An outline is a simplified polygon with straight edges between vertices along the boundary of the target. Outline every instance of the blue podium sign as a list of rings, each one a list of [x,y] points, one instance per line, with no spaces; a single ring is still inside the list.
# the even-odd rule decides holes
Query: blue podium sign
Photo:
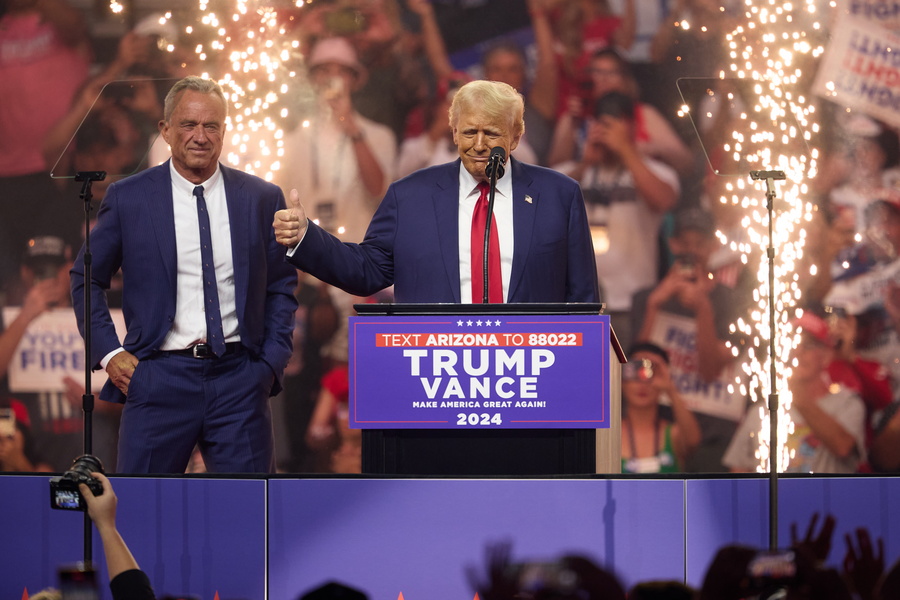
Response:
[[[362,429],[597,429],[610,427],[608,372],[610,359],[609,316],[600,315],[470,315],[350,317],[349,328],[350,427]]]

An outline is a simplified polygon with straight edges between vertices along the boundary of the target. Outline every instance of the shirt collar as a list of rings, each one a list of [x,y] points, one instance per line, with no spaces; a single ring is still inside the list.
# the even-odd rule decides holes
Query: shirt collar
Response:
[[[178,173],[170,159],[169,164],[171,176],[174,188],[178,191],[182,192],[188,196],[192,196],[194,188],[198,185],[203,186],[206,196],[216,186],[220,183],[222,178],[221,171],[219,164],[217,162],[216,170],[212,176],[200,184],[195,184],[189,181]]]
[[[505,166],[505,175],[496,181],[496,193],[507,198],[512,198],[512,172],[513,164],[511,160],[508,160]],[[460,189],[466,191],[467,195],[473,193],[479,183],[465,168],[460,161],[459,170],[459,183]]]

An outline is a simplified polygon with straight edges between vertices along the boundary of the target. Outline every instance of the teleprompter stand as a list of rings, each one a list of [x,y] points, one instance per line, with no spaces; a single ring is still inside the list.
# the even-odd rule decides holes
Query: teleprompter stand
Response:
[[[91,339],[91,296],[92,258],[90,242],[90,229],[92,193],[91,189],[93,181],[103,181],[108,173],[104,171],[83,171],[76,174],[75,181],[82,182],[82,188],[79,196],[84,206],[84,226],[85,250],[83,255],[85,284],[84,289],[84,340],[85,352],[84,393],[82,397],[82,405],[84,417],[83,436],[83,454],[88,455],[92,454],[92,441],[93,437],[92,420],[94,405],[94,396],[92,392]],[[91,519],[85,511],[84,520],[84,562],[89,563],[92,559],[92,540]]]

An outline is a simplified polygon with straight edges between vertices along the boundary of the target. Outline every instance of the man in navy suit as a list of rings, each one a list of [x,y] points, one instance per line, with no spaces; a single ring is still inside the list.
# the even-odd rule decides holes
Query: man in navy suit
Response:
[[[275,466],[269,396],[279,392],[281,375],[291,353],[296,273],[286,262],[270,228],[274,213],[284,206],[284,196],[276,186],[219,164],[228,104],[217,83],[190,76],[176,83],[167,95],[159,131],[172,150],[172,160],[111,185],[104,198],[92,236],[93,271],[90,283],[92,340],[90,361],[110,374],[100,399],[125,402],[119,436],[118,473],[184,473],[196,443],[210,472],[272,472]],[[123,279],[123,310],[127,332],[121,343],[110,318],[105,291],[120,267]],[[72,293],[79,326],[84,333],[84,247],[71,272]]]
[[[450,127],[461,158],[453,163],[423,169],[391,185],[372,220],[362,244],[343,243],[307,218],[296,190],[290,192],[290,207],[276,213],[273,225],[278,242],[288,247],[288,261],[299,268],[350,293],[364,297],[393,284],[395,300],[406,303],[432,302],[453,303],[482,301],[479,251],[483,234],[472,223],[484,184],[490,180],[485,170],[492,148],[502,147],[506,156],[515,149],[524,132],[522,96],[507,84],[483,80],[468,83],[457,92],[450,109]],[[491,282],[503,284],[490,302],[599,302],[599,293],[593,248],[581,190],[575,181],[555,171],[511,160],[497,184],[493,214],[497,232],[491,236],[499,242],[499,277],[492,275]]]

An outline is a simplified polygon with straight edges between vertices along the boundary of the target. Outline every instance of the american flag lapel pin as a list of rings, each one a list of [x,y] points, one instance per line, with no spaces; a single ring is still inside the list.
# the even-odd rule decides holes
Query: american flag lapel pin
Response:
[[[531,196],[530,195],[526,195],[525,198],[524,197],[526,203],[532,204],[533,202],[533,200]]]

